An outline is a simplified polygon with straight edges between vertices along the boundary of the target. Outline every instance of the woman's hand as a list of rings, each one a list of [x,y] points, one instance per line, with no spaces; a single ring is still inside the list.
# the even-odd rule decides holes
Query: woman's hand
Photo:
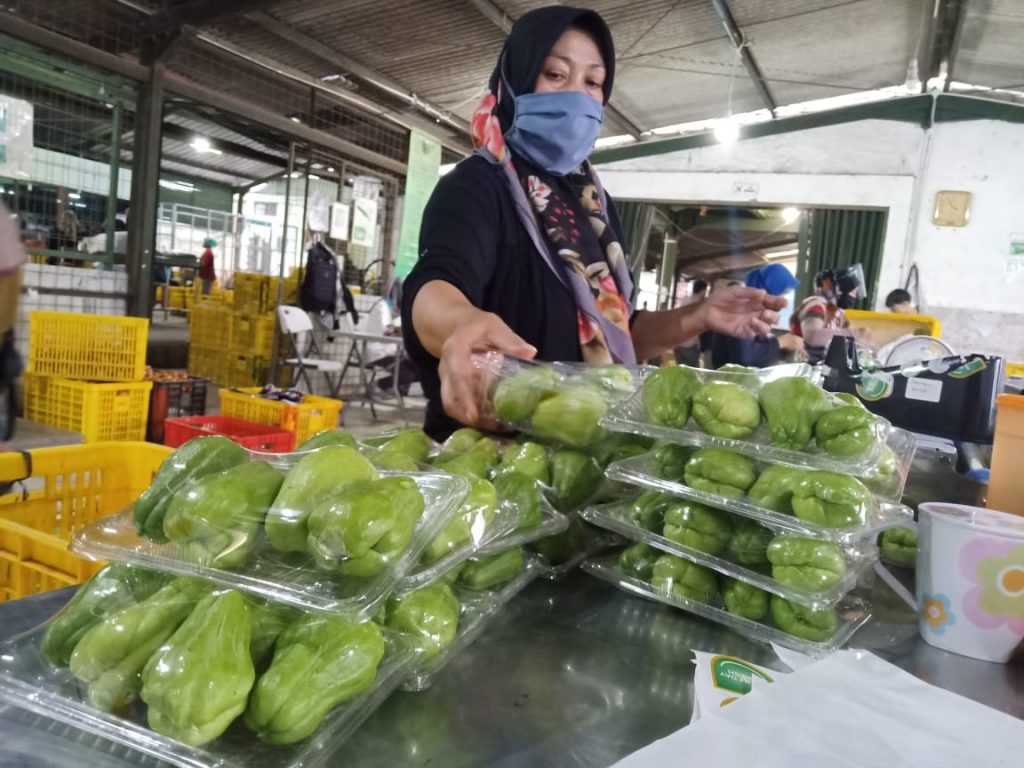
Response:
[[[698,306],[705,328],[737,338],[747,339],[767,335],[778,318],[778,311],[786,306],[787,300],[783,297],[778,297],[767,294],[764,290],[740,286],[731,286],[713,293]]]
[[[791,352],[798,355],[803,355],[805,352],[805,342],[801,337],[788,333],[780,335],[778,339],[780,349],[787,352]]]
[[[464,319],[442,345],[439,368],[442,401],[445,411],[450,417],[467,426],[479,427],[493,431],[497,428],[496,422],[484,415],[481,407],[486,397],[489,382],[484,380],[487,372],[475,365],[472,359],[474,354],[495,351],[518,358],[533,359],[537,350],[514,333],[500,317],[492,313],[476,310]]]
[[[499,316],[481,310],[470,302],[464,294],[447,281],[434,280],[427,283],[417,292],[412,309],[413,326],[421,343],[430,354],[439,359],[439,373],[442,403],[447,415],[465,425],[492,429],[497,426],[493,421],[482,418],[481,403],[486,394],[485,372],[472,362],[473,354],[494,351],[525,359],[533,359],[537,350],[515,334]]]

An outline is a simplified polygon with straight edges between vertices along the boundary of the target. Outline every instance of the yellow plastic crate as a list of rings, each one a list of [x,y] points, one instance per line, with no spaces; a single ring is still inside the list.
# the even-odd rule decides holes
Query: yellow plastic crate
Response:
[[[239,388],[261,388],[267,380],[269,370],[268,359],[260,356],[233,355],[229,358],[226,379],[220,382],[228,387]],[[222,415],[228,415],[222,411]]]
[[[1006,375],[1009,377],[1024,377],[1024,363],[1007,363],[1006,368]]]
[[[212,349],[196,345],[190,345],[189,352],[188,369],[189,375],[207,379],[218,384],[227,384],[229,380],[229,358],[224,349]]]
[[[246,354],[268,358],[272,357],[275,326],[275,318],[272,313],[251,315],[236,312],[232,317],[231,345],[234,352],[240,354]]]
[[[236,272],[233,277],[234,283],[234,300],[233,304],[236,311],[251,314],[258,314],[265,311],[266,300],[269,284],[269,277],[263,274]]]
[[[941,322],[936,318],[931,316],[885,312],[877,312],[851,309],[844,312],[853,328],[867,330],[870,334],[870,344],[875,347],[881,347],[908,334],[932,336],[939,339],[941,332]]]
[[[78,558],[67,551],[68,542],[77,530],[129,505],[148,487],[154,474],[171,449],[156,444],[140,443],[97,443],[92,445],[45,448],[30,451],[31,464],[21,452],[0,453],[0,486],[15,483],[7,495],[0,495],[0,602],[19,598],[81,583],[91,577],[104,564]]]
[[[144,377],[149,320],[142,318],[45,311],[30,312],[30,336],[28,372],[74,379],[100,381],[141,381]]]
[[[339,400],[306,394],[301,404],[286,403],[259,397],[260,387],[242,388],[237,391],[220,389],[220,400],[221,414],[261,424],[280,427],[296,434],[296,445],[300,444],[309,437],[323,430],[336,428],[343,403]]]
[[[86,443],[106,441],[140,441],[145,439],[152,382],[93,383],[26,373],[24,379],[25,419],[82,434]]]
[[[225,352],[231,345],[231,337],[233,321],[232,311],[222,305],[200,302],[194,304],[191,312],[190,333],[190,344],[211,349],[220,349]]]

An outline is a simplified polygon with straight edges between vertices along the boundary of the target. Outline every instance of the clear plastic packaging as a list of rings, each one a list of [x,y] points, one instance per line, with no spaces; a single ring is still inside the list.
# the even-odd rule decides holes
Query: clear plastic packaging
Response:
[[[547,498],[542,496],[542,510],[543,518],[540,524],[534,527],[523,530],[517,529],[494,540],[480,548],[472,557],[484,557],[500,553],[509,549],[522,546],[546,537],[556,535],[566,530],[569,525],[569,517],[555,510]]]
[[[377,572],[370,575],[347,575],[324,569],[308,551],[283,552],[271,546],[258,519],[247,535],[252,537],[252,551],[232,568],[218,567],[216,559],[210,564],[193,548],[204,545],[203,538],[159,543],[140,536],[130,508],[84,528],[71,539],[70,550],[77,554],[99,560],[117,560],[174,574],[200,576],[216,583],[305,609],[334,613],[356,620],[370,617],[399,581],[413,568],[427,546],[456,515],[469,489],[469,483],[463,478],[440,472],[409,474],[381,472],[380,479],[411,477],[423,499],[424,512],[414,521],[407,545]],[[300,454],[279,456],[273,461],[280,467],[294,466]],[[472,546],[478,546],[485,542],[484,531],[473,531],[479,538]],[[229,503],[230,496],[219,497],[221,503]],[[172,504],[167,519],[175,510]]]
[[[725,448],[761,460],[799,468],[818,469],[858,475],[872,471],[879,462],[882,447],[888,439],[892,427],[887,420],[876,416],[868,429],[873,439],[856,455],[840,457],[830,455],[817,446],[817,440],[811,439],[806,450],[793,450],[773,444],[767,420],[762,410],[759,425],[747,436],[736,439],[711,435],[701,429],[691,413],[684,427],[673,427],[655,423],[649,415],[643,401],[643,388],[628,398],[611,406],[601,421],[602,426],[613,431],[632,433],[679,444],[708,448]],[[689,368],[702,383],[725,382],[743,387],[756,398],[763,385],[784,378],[811,378],[811,368],[801,364],[749,370],[738,373]],[[823,397],[833,405],[853,407],[831,394],[823,392]],[[757,414],[753,414],[752,425],[756,422]]]
[[[417,668],[403,684],[402,689],[406,691],[422,691],[429,687],[440,671],[456,656],[463,652],[486,628],[500,610],[540,574],[542,569],[537,557],[527,557],[522,569],[514,579],[491,590],[473,590],[463,586],[455,586],[453,590],[459,602],[460,609],[458,631],[453,642],[429,662]]]
[[[482,401],[486,403],[484,413],[509,427],[531,435],[544,442],[588,451],[610,435],[600,424],[600,420],[611,405],[631,395],[651,369],[647,366],[593,365],[560,363],[554,364],[520,360],[492,352],[474,356],[474,364],[484,371]]]
[[[893,428],[882,451],[877,465],[861,476],[862,480],[877,498],[898,503],[901,500],[917,447],[917,437],[911,432],[898,428]]]
[[[829,527],[805,520],[758,505],[747,496],[740,498],[730,498],[692,488],[683,482],[661,479],[654,471],[651,453],[614,463],[607,468],[609,478],[695,501],[751,519],[779,531],[848,545],[892,527],[902,525],[913,518],[913,511],[904,505],[872,499],[862,511],[861,523],[848,527]]]
[[[752,620],[730,613],[718,604],[707,604],[676,595],[662,594],[650,584],[627,574],[619,567],[617,554],[589,560],[582,564],[583,570],[630,593],[692,613],[725,626],[743,635],[765,643],[775,643],[813,657],[823,657],[844,646],[856,631],[871,618],[870,604],[858,597],[848,596],[834,607],[837,619],[833,633],[825,640],[817,642],[797,637],[770,624]]]
[[[878,540],[880,559],[886,566],[912,570],[916,569],[917,553],[917,527],[916,522],[908,522],[907,524],[892,528],[882,532]]]
[[[410,568],[403,577],[394,586],[394,592],[401,595],[429,585],[444,577],[448,572],[460,565],[493,543],[514,533],[521,522],[521,511],[513,505],[499,503],[492,520],[488,525],[481,515],[476,515],[470,527],[473,532],[473,537],[430,564],[422,561]]]
[[[45,625],[0,645],[0,699],[44,717],[50,718],[181,768],[310,768],[336,765],[336,751],[408,676],[417,658],[414,646],[404,634],[383,630],[386,649],[371,690],[331,710],[311,737],[292,745],[276,746],[263,743],[237,719],[219,738],[199,747],[193,747],[151,730],[147,724],[145,705],[137,701],[123,717],[95,709],[87,699],[85,686],[66,668],[54,666],[39,650]]]
[[[869,541],[863,541],[848,548],[840,548],[845,567],[835,584],[823,590],[808,590],[785,584],[773,578],[771,565],[752,566],[740,563],[726,551],[718,555],[712,555],[679,543],[658,533],[646,530],[631,519],[630,513],[631,505],[627,502],[585,508],[580,514],[585,521],[637,542],[641,542],[659,550],[707,567],[726,576],[742,581],[791,601],[815,609],[831,608],[854,588],[861,577],[878,559],[878,551]],[[790,536],[786,532],[774,529],[784,537]],[[831,547],[831,542],[819,542]]]

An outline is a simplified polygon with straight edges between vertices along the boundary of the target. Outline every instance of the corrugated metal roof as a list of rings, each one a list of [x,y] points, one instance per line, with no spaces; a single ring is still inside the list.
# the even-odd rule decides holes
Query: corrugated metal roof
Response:
[[[961,81],[993,88],[1024,90],[1024,4],[1019,0],[990,0],[982,4],[968,4],[961,34],[960,49],[955,61],[954,79]]]

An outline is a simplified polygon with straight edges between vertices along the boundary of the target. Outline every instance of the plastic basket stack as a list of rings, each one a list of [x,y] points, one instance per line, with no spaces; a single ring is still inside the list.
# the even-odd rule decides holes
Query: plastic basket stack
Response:
[[[222,301],[195,301],[190,308],[190,333],[189,372],[228,387],[262,386],[266,382],[272,359],[276,323],[274,310],[278,303],[279,278],[260,274],[239,272],[234,274],[234,290],[223,292]],[[284,279],[281,300],[285,304],[297,304],[301,270]]]
[[[809,366],[795,365],[758,370],[708,371],[678,367],[653,373],[633,396],[608,410],[601,422],[607,429],[646,436],[656,441],[650,453],[621,460],[608,467],[608,477],[635,489],[625,498],[584,510],[583,519],[635,542],[620,553],[585,562],[583,569],[632,593],[691,612],[759,640],[776,643],[816,657],[841,647],[871,616],[871,606],[858,586],[864,586],[878,557],[877,538],[882,531],[912,522],[913,511],[899,503],[915,448],[914,436],[869,413],[857,400],[838,398],[820,389]]]
[[[511,564],[480,559],[504,554],[526,541],[519,507],[488,495],[488,483],[424,464],[439,450],[417,429],[358,445],[344,432],[323,433],[291,454],[257,454],[218,437],[186,444],[153,475],[154,463],[146,465],[147,494],[131,506],[140,489],[138,472],[103,466],[103,485],[91,489],[90,497],[112,496],[93,516],[66,532],[72,553],[112,562],[48,623],[5,644],[0,655],[0,699],[179,766],[299,766],[322,763],[395,689],[425,689],[446,663],[475,640],[500,609],[541,572],[535,559],[521,555]],[[345,525],[344,504],[359,504],[368,526],[353,523],[349,533],[376,531],[377,540],[338,539],[320,525],[336,511]],[[117,675],[93,676],[92,655],[121,659]],[[60,467],[90,467],[86,445],[61,456]],[[544,536],[564,520],[546,510],[529,535]],[[27,502],[0,496],[0,510],[7,512]],[[216,717],[207,716],[206,698],[219,702]],[[133,638],[129,645],[109,640],[126,632]],[[317,512],[326,493],[333,506]],[[25,466],[10,466],[11,474],[25,473]],[[230,699],[233,716],[222,716]],[[467,464],[484,456],[482,446]],[[159,663],[174,654],[174,664]]]
[[[24,379],[25,419],[82,434],[86,442],[121,440],[145,440],[152,382],[144,381],[148,326],[148,320],[139,318],[42,311],[30,313],[30,334],[28,367]]]

